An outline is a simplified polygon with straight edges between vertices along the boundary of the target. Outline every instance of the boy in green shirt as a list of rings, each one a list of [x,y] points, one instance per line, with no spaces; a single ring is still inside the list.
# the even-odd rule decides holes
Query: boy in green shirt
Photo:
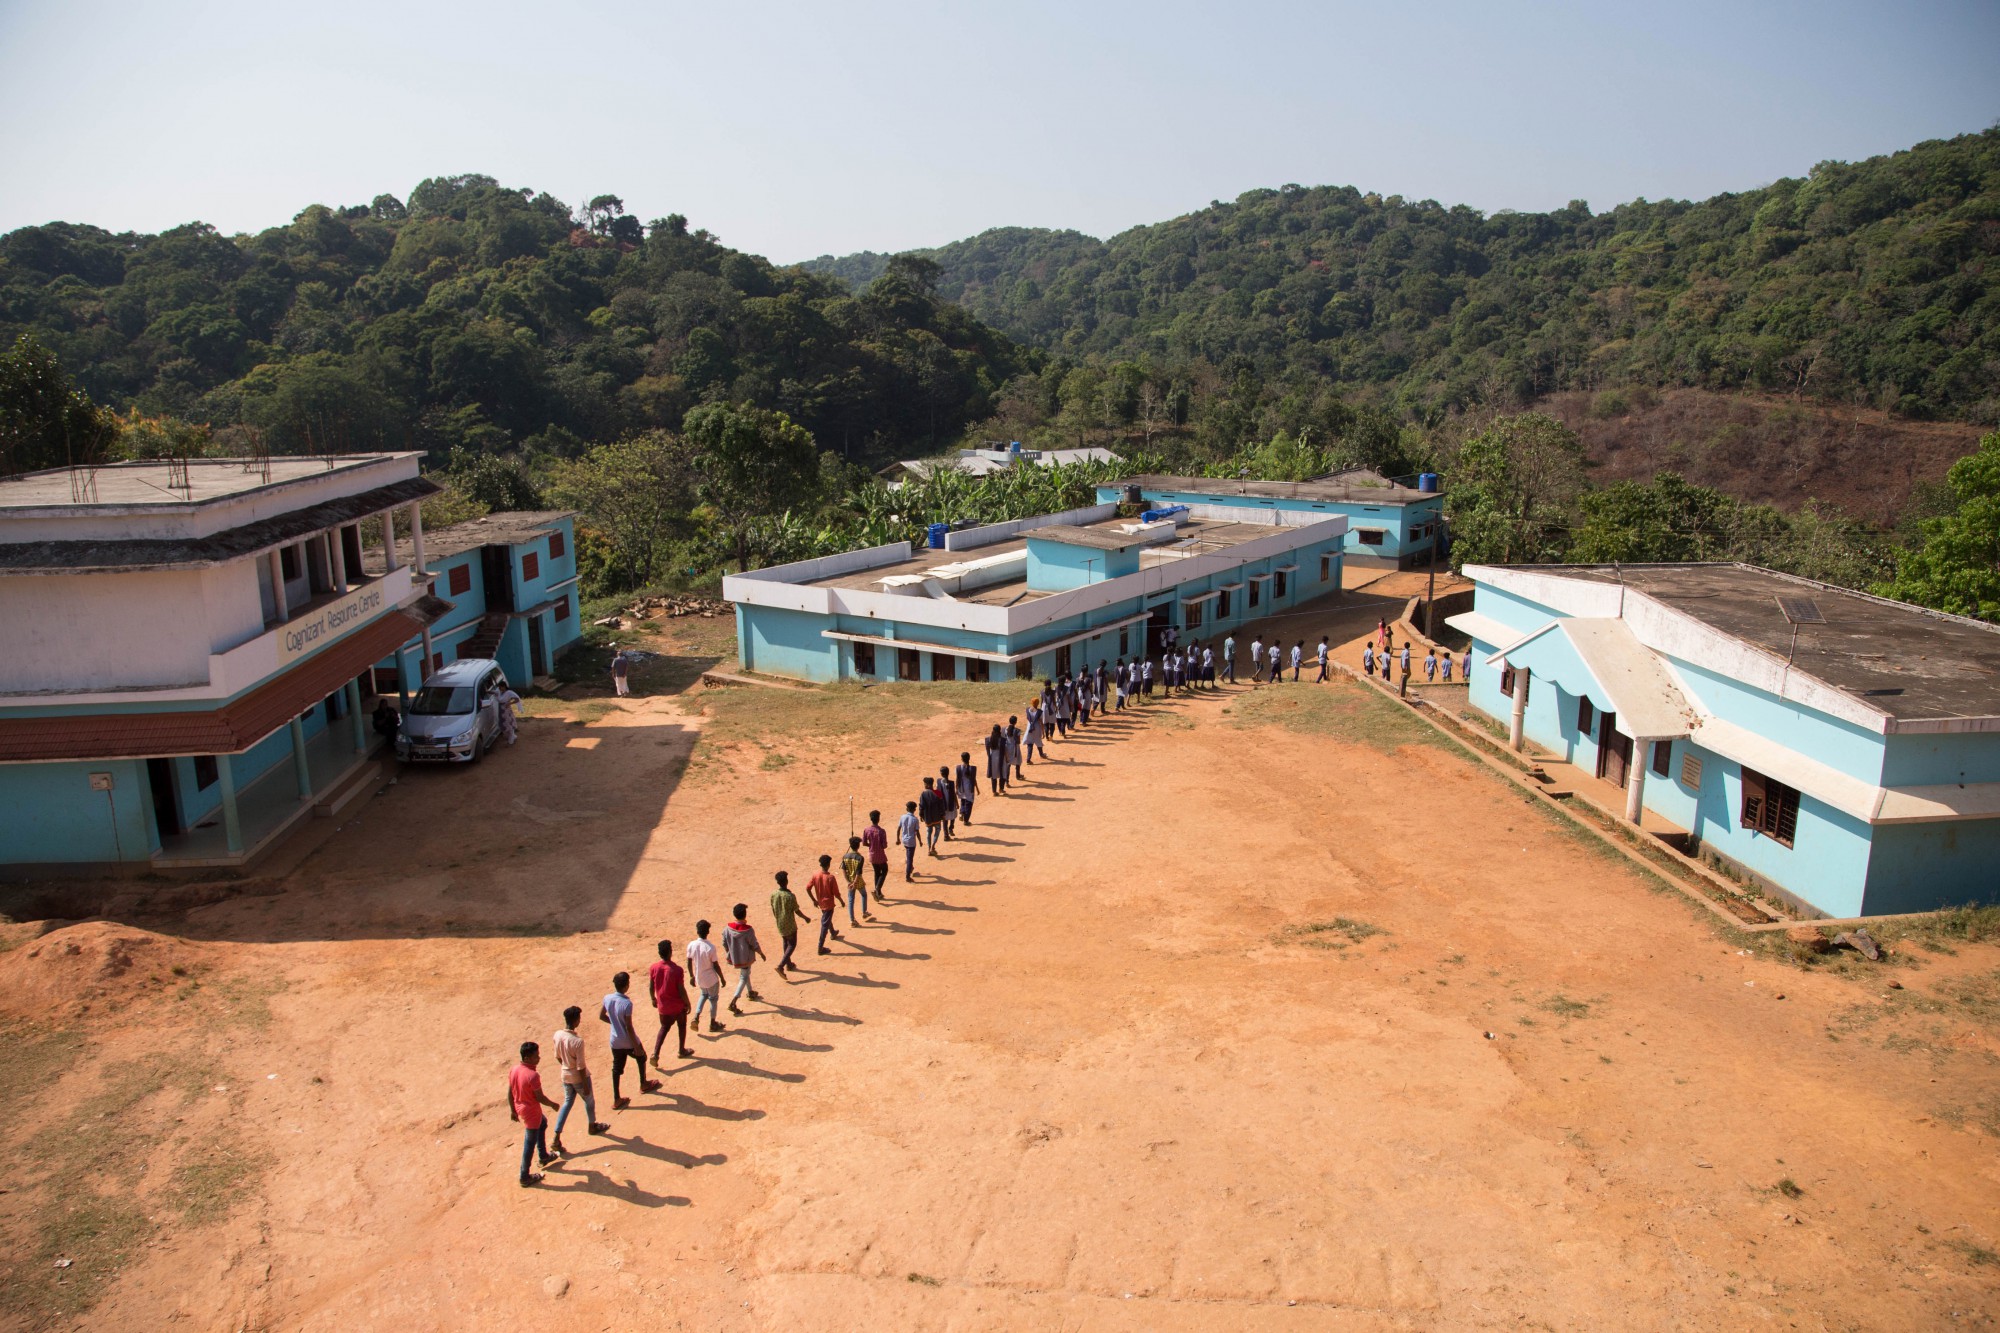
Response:
[[[861,917],[874,920],[868,909],[867,892],[863,877],[867,862],[861,851],[862,839],[858,836],[850,836],[848,850],[842,858],[841,866],[847,889],[847,900],[851,926],[858,926],[856,911],[858,901]]]
[[[789,888],[787,872],[781,871],[774,876],[777,886],[769,901],[774,916],[776,928],[783,944],[782,957],[775,969],[781,976],[793,969],[793,956],[797,941],[798,920],[802,918],[809,923],[814,919],[803,913],[798,901]]]

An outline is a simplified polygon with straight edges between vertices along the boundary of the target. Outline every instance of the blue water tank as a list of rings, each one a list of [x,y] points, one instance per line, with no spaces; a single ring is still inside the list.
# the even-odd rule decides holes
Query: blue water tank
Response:
[[[1439,491],[1440,474],[1427,472],[1419,475],[1418,482],[1418,488],[1421,492],[1434,493]]]
[[[945,549],[947,532],[951,529],[949,524],[940,522],[928,524],[928,545],[930,549],[940,550]]]
[[[1160,508],[1145,510],[1140,516],[1142,522],[1153,522],[1188,512],[1188,506],[1183,504],[1177,504]]]
[[[1010,444],[1010,452],[1018,456],[1022,451],[1022,444],[1018,441],[1012,441]]]

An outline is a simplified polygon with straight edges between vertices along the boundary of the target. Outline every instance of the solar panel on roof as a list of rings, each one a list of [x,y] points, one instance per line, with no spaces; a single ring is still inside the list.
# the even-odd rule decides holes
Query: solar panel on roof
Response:
[[[1794,625],[1807,624],[1825,624],[1824,616],[1812,598],[1778,596],[1776,600],[1787,620]]]

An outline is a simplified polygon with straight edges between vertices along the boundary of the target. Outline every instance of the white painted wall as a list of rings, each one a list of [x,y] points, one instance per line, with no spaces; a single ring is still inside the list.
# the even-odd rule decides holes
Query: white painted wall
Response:
[[[1102,504],[1051,514],[981,526],[947,533],[944,548],[949,551],[963,551],[997,543],[1032,528],[1057,525],[1075,526],[1101,522],[1116,515],[1117,504]]]
[[[12,693],[167,688],[204,685],[208,680],[210,649],[204,581],[199,570],[56,576],[0,576],[0,625],[5,627],[5,649],[0,654],[0,691]]]

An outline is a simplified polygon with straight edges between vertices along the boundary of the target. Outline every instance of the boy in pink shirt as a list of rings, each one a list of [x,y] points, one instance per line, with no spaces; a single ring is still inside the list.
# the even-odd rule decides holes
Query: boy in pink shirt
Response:
[[[557,1104],[545,1095],[537,1068],[539,1061],[539,1044],[528,1040],[519,1047],[520,1061],[510,1072],[508,1079],[508,1095],[510,1118],[523,1124],[525,1131],[522,1153],[519,1183],[525,1188],[544,1180],[543,1174],[530,1172],[538,1152],[540,1164],[545,1167],[557,1160],[550,1153],[546,1144],[546,1121],[542,1108],[558,1109]]]

